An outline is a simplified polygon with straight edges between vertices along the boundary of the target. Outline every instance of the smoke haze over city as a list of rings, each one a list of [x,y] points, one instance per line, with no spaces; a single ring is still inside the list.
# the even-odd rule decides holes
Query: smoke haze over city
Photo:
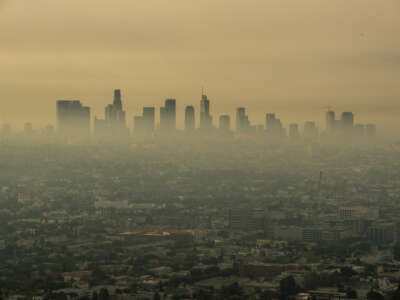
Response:
[[[400,125],[399,83],[400,73],[400,0],[4,0],[0,0],[0,300],[365,300],[400,300]]]
[[[341,111],[354,111],[359,117],[371,120],[387,130],[399,125],[395,113],[399,111],[398,99],[400,95],[396,78],[400,77],[399,41],[396,37],[400,26],[398,15],[400,8],[396,0],[380,1],[366,0],[339,0],[327,1],[311,0],[229,1],[217,0],[195,1],[107,1],[103,0],[91,1],[40,0],[36,1],[11,0],[2,2],[0,13],[1,66],[0,79],[1,119],[21,128],[25,120],[40,126],[55,122],[54,99],[80,99],[92,108],[93,115],[101,115],[113,88],[121,88],[125,94],[127,115],[132,116],[140,112],[142,106],[160,106],[166,97],[176,98],[181,109],[186,105],[196,104],[202,85],[213,100],[213,112],[218,115],[233,112],[238,106],[246,106],[254,122],[262,123],[264,115],[258,112],[277,111],[287,123],[294,121],[302,123],[313,118],[322,126],[321,113],[329,106]],[[183,128],[183,114],[178,114],[178,122]]]

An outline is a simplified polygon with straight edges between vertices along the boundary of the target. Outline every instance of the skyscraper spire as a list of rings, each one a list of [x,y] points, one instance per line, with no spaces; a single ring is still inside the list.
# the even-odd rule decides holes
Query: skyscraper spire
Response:
[[[120,89],[115,89],[114,92],[114,99],[113,103],[114,107],[118,110],[122,110],[122,108],[121,93]]]
[[[204,88],[202,88],[202,95],[200,103],[200,129],[210,129],[212,126],[212,118],[210,114],[210,102],[207,96],[204,92]]]

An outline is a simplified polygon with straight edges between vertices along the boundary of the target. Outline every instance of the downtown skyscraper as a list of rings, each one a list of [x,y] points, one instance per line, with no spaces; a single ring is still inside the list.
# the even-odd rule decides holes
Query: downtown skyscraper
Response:
[[[126,125],[126,113],[123,108],[121,92],[119,89],[115,89],[114,92],[113,103],[106,106],[105,109],[105,118],[101,119],[95,118],[94,124],[95,126],[95,137],[102,139],[109,139],[113,140],[125,138],[130,134]]]
[[[126,125],[126,114],[124,110],[123,109],[121,96],[121,92],[119,89],[115,89],[117,90],[114,90],[114,97],[113,104],[110,104],[105,107],[105,119],[106,123],[108,123],[110,127],[115,128],[113,129],[124,128]]]
[[[89,138],[90,134],[90,108],[82,105],[79,100],[58,100],[57,103],[57,130],[60,136],[68,141],[74,141]]]
[[[168,132],[175,131],[176,129],[176,99],[169,98],[171,99],[166,99],[164,107],[160,107],[160,130],[164,132]]]
[[[236,131],[240,133],[242,133],[248,130],[250,126],[250,123],[248,117],[246,113],[246,109],[244,107],[240,107],[236,109]]]
[[[195,128],[195,110],[193,106],[186,106],[185,111],[185,120],[184,127],[186,131],[193,131]]]
[[[155,122],[155,108],[153,107],[144,107],[143,110],[142,116],[135,116],[134,119],[134,135],[145,136],[152,136],[153,132],[154,132]]]
[[[202,93],[202,95],[200,103],[200,129],[204,130],[208,130],[212,128],[212,117],[210,113],[210,101],[204,93]]]

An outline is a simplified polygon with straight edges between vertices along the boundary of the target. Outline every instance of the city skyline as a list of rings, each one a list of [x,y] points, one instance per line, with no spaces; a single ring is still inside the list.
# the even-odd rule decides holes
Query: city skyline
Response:
[[[105,0],[80,2],[60,0],[56,2],[47,0],[33,1],[7,0],[0,7],[0,27],[8,30],[0,30],[0,37],[3,46],[0,55],[2,70],[0,74],[0,122],[6,121],[15,126],[26,120],[44,127],[47,122],[54,123],[54,99],[78,99],[90,106],[95,114],[101,114],[109,98],[109,91],[115,87],[124,87],[127,101],[125,109],[131,116],[141,111],[139,103],[144,106],[159,105],[167,97],[176,98],[182,105],[190,104],[197,99],[201,86],[205,86],[210,97],[214,101],[213,112],[219,114],[233,111],[240,106],[247,106],[249,115],[261,122],[264,117],[254,115],[259,109],[279,112],[318,111],[329,105],[340,111],[349,110],[373,120],[387,130],[400,127],[398,118],[400,93],[396,79],[399,75],[398,53],[400,45],[395,36],[400,25],[398,17],[399,7],[396,0],[382,2],[358,0],[350,1],[336,0],[325,3],[317,0],[305,0],[303,6],[292,0],[251,1],[247,3],[235,0],[230,2],[227,10],[224,1],[206,1],[191,3],[157,0],[151,3],[135,3],[125,0],[119,0],[112,4]],[[300,122],[288,114],[287,121]]]
[[[376,124],[369,122],[365,124],[357,122],[353,112],[346,111],[341,113],[337,118],[335,112],[329,106],[325,116],[325,127],[321,127],[313,120],[305,121],[302,128],[296,123],[284,124],[276,113],[266,111],[264,124],[254,124],[249,117],[245,107],[236,107],[235,126],[231,125],[231,116],[223,114],[219,116],[219,123],[213,123],[212,108],[212,103],[202,90],[198,115],[199,119],[198,126],[196,126],[196,110],[193,105],[187,105],[184,110],[184,131],[191,134],[196,128],[200,134],[208,134],[218,129],[220,133],[233,132],[237,135],[251,135],[265,133],[271,138],[287,137],[294,139],[301,137],[309,141],[316,140],[323,134],[334,136],[350,137],[363,136],[371,137],[376,135]],[[151,137],[158,133],[167,136],[177,131],[177,100],[173,98],[167,98],[163,106],[159,106],[159,122],[156,121],[156,107],[144,107],[141,115],[132,116],[133,129],[127,124],[126,113],[123,109],[123,97],[120,89],[115,89],[113,102],[105,107],[104,120],[94,115],[94,122],[91,121],[90,107],[86,107],[78,100],[57,100],[57,133],[69,140],[79,138],[88,139],[91,131],[96,139],[105,140],[112,140],[119,139],[126,140],[130,135],[136,137]],[[32,132],[32,124],[29,122],[29,132]]]
[[[302,124],[308,121],[315,121],[319,127],[325,127],[325,111],[332,109],[339,113],[343,111],[352,111],[361,123],[371,122],[379,125],[379,128],[383,129],[390,135],[396,134],[397,111],[394,110],[389,113],[378,111],[365,111],[362,107],[358,107],[350,103],[349,105],[334,106],[328,105],[318,105],[313,108],[303,107],[283,108],[278,105],[270,106],[266,105],[250,106],[244,105],[253,125],[265,123],[265,111],[273,111],[281,116],[282,120],[288,127],[290,123],[295,123]],[[168,97],[156,97],[160,100],[154,101],[150,105],[146,105],[138,100],[129,98],[130,93],[125,94],[127,89],[120,89],[124,96],[124,109],[127,116],[126,123],[128,128],[132,129],[132,118],[141,114],[144,107],[151,107],[160,108]],[[33,124],[35,128],[44,127],[50,124],[56,126],[57,120],[54,113],[46,118],[39,118],[33,115],[29,118],[23,118],[22,115],[18,118],[12,118],[4,117],[5,114],[3,110],[0,120],[1,124],[10,124],[12,128],[21,130],[24,124],[28,122]],[[184,129],[184,110],[186,106],[193,106],[196,113],[196,127],[200,127],[200,113],[201,105],[199,99],[200,92],[198,92],[196,99],[189,100],[176,97],[169,97],[177,100],[177,129]],[[232,104],[221,110],[221,104],[218,98],[212,97],[212,106],[210,114],[212,115],[212,123],[217,125],[220,115],[229,115],[234,122],[236,109],[242,105],[235,106]],[[79,100],[87,106],[91,107],[91,125],[93,126],[96,117],[102,117],[105,108],[111,101],[106,99],[103,104],[84,97],[64,97],[64,99]],[[160,121],[158,109],[155,117],[156,122]],[[107,91],[108,99],[113,95]],[[55,106],[53,103],[52,111],[54,112]]]
[[[116,135],[121,134],[121,130],[129,130],[123,136],[127,135],[130,130],[133,135],[137,134],[141,135],[165,128],[172,130],[190,130],[194,129],[205,130],[222,128],[244,133],[250,128],[257,130],[271,130],[280,135],[292,136],[295,129],[295,136],[301,130],[305,135],[310,134],[310,130],[325,131],[329,132],[336,128],[356,128],[364,130],[362,126],[372,125],[377,126],[372,122],[361,123],[358,119],[356,123],[354,113],[345,111],[336,113],[331,106],[326,107],[324,123],[320,123],[314,119],[307,119],[303,122],[281,121],[276,112],[264,112],[264,122],[254,122],[248,112],[248,107],[237,107],[234,112],[220,114],[216,113],[214,118],[212,109],[213,103],[202,89],[199,104],[184,105],[183,110],[175,98],[167,98],[164,102],[164,106],[142,106],[142,112],[131,116],[126,114],[125,107],[126,101],[120,89],[114,89],[113,103],[104,105],[104,117],[93,113],[90,106],[85,106],[81,100],[57,100],[55,128],[60,132],[64,130],[60,124],[60,120],[67,119],[73,120],[76,124],[82,124],[81,115],[85,118],[86,125],[92,134],[109,128],[109,134]],[[31,130],[35,127],[32,122],[24,122],[24,130],[28,123]],[[183,119],[183,124],[177,124],[177,119]],[[71,112],[79,115],[67,115]]]

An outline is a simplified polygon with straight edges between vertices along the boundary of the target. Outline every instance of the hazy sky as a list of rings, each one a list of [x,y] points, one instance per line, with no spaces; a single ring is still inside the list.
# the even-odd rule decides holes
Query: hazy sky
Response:
[[[322,116],[324,109],[328,104],[339,110],[353,110],[361,121],[381,121],[384,112],[391,125],[398,120],[395,116],[400,110],[400,0],[392,0],[4,0],[0,0],[0,120],[15,123],[30,120],[37,126],[55,121],[55,100],[60,99],[80,99],[83,103],[92,107],[92,115],[103,116],[104,106],[112,100],[112,89],[122,88],[130,122],[131,116],[140,112],[142,105],[160,105],[166,97],[177,97],[179,114],[183,115],[184,105],[193,104],[198,108],[203,85],[212,102],[213,115],[234,111],[237,106],[247,106],[251,120],[262,122],[264,112],[274,111],[281,114],[283,122],[311,118],[310,111]]]

